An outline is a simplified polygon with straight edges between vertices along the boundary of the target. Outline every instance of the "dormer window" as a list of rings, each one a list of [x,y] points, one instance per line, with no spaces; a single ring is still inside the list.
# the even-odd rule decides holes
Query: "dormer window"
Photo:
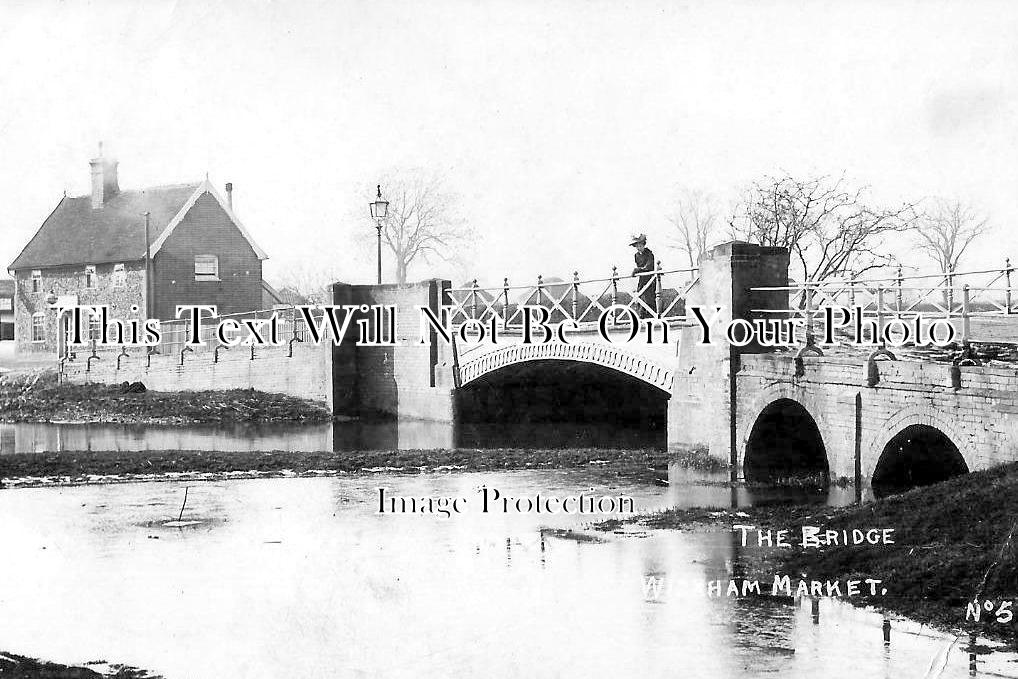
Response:
[[[96,287],[96,267],[93,265],[86,265],[85,270],[84,287],[87,289],[92,289]]]
[[[195,258],[194,268],[196,281],[219,281],[219,266],[218,257],[213,255],[197,255]]]

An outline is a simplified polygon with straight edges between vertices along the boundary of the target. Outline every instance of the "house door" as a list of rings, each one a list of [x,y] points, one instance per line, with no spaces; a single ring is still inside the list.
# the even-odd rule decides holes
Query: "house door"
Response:
[[[67,357],[70,350],[71,342],[73,339],[73,331],[70,314],[60,313],[58,324],[59,326],[57,335],[58,341],[58,357]]]

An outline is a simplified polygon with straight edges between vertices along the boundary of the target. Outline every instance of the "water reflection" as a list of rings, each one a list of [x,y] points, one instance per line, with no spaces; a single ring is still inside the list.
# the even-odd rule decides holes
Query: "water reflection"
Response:
[[[702,591],[706,580],[726,577],[739,561],[739,546],[728,533],[652,532],[645,538],[598,534],[599,541],[583,540],[582,518],[560,515],[508,515],[465,512],[449,520],[427,515],[380,515],[374,510],[379,485],[406,496],[473,496],[482,484],[509,494],[574,494],[589,491],[633,496],[640,511],[668,506],[670,489],[583,470],[266,480],[192,484],[185,519],[201,520],[197,527],[170,530],[161,523],[178,515],[184,487],[174,483],[17,490],[0,492],[0,520],[5,538],[0,648],[67,662],[104,658],[134,664],[173,677],[331,677],[565,676],[640,677],[919,677],[952,640],[895,620],[890,645],[884,646],[880,615],[823,599],[815,608],[809,600],[790,605],[750,598],[707,598]],[[1013,676],[1015,655],[997,653],[979,658],[978,671]],[[970,676],[965,649],[960,645],[946,657],[944,679]],[[646,576],[701,585],[648,597]]]
[[[856,489],[852,486],[842,487],[832,485],[822,488],[807,486],[778,486],[759,484],[731,484],[729,471],[709,472],[689,469],[673,461],[668,468],[669,496],[673,506],[685,508],[704,507],[721,509],[754,506],[819,504],[829,506],[849,506],[857,501]],[[871,499],[867,490],[862,499]]]
[[[187,450],[237,452],[284,451],[344,451],[479,448],[649,448],[657,446],[660,431],[621,428],[611,424],[510,424],[488,425],[466,424],[456,427],[448,423],[421,421],[354,421],[316,425],[276,424],[192,425],[150,425],[94,423],[0,423],[0,454],[76,451],[134,451]]]

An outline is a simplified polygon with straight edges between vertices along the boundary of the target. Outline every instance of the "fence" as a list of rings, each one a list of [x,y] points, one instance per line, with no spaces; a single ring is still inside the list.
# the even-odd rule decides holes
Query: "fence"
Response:
[[[122,354],[180,355],[184,352],[214,352],[217,357],[221,350],[247,348],[248,343],[243,343],[250,335],[250,329],[242,322],[246,319],[267,321],[275,317],[276,336],[280,341],[291,345],[295,342],[312,342],[313,338],[302,313],[295,306],[281,309],[258,310],[217,316],[202,316],[198,335],[203,344],[189,345],[192,335],[192,325],[190,319],[185,319],[159,322],[160,338],[158,344],[136,347],[106,346],[99,343],[99,322],[90,323],[88,341],[86,346],[75,346],[66,340],[62,359],[74,360],[84,352],[95,356],[101,351],[116,351]],[[324,312],[320,309],[311,309],[311,317],[320,328]],[[225,343],[221,341],[217,333],[220,324],[229,319],[236,321],[223,329]],[[269,329],[263,326],[258,332],[267,342]],[[239,339],[241,343],[233,347],[228,346]]]
[[[755,291],[788,291],[788,303],[786,308],[756,309],[752,311],[775,318],[789,318],[800,322],[799,330],[804,341],[813,336],[817,317],[824,307],[858,308],[863,316],[874,320],[881,333],[889,320],[894,319],[908,322],[919,317],[947,320],[955,327],[959,341],[995,341],[1012,342],[1018,338],[1018,307],[1015,303],[1012,284],[1014,269],[1007,258],[1004,268],[905,276],[899,265],[896,275],[879,278],[809,281],[781,287],[751,288]]]
[[[469,321],[486,322],[497,318],[507,328],[521,327],[524,322],[524,306],[538,306],[548,310],[549,322],[556,323],[571,319],[578,324],[593,324],[598,322],[603,314],[616,307],[611,314],[612,325],[624,326],[630,324],[630,310],[637,318],[654,318],[671,321],[680,321],[686,318],[685,300],[696,279],[697,269],[663,270],[659,261],[655,270],[628,276],[618,276],[617,267],[613,267],[611,277],[580,280],[579,272],[574,272],[571,281],[538,276],[536,284],[512,286],[506,277],[501,287],[481,288],[475,279],[469,287],[454,288],[449,291],[451,304],[450,321],[454,327]]]

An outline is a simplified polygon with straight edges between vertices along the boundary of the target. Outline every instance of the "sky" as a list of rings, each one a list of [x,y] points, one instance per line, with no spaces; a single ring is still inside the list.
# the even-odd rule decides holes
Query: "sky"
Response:
[[[537,275],[594,278],[633,267],[628,235],[642,231],[667,269],[685,258],[667,245],[672,233],[667,217],[680,188],[704,190],[726,203],[752,180],[773,173],[841,175],[870,188],[873,201],[891,204],[937,196],[967,201],[990,216],[995,234],[975,246],[963,267],[999,266],[1018,246],[1018,3],[967,0],[955,2],[691,2],[543,0],[315,1],[0,1],[0,241],[0,260],[9,265],[62,196],[89,192],[89,164],[100,142],[120,163],[120,186],[128,188],[201,180],[234,184],[236,212],[268,255],[264,277],[276,282],[297,271],[324,271],[346,282],[372,282],[374,228],[367,214],[376,181],[395,170],[419,168],[442,175],[477,237],[458,265],[435,262],[414,271],[413,279],[439,275],[491,284],[533,282]],[[913,251],[902,259],[925,267]]]

